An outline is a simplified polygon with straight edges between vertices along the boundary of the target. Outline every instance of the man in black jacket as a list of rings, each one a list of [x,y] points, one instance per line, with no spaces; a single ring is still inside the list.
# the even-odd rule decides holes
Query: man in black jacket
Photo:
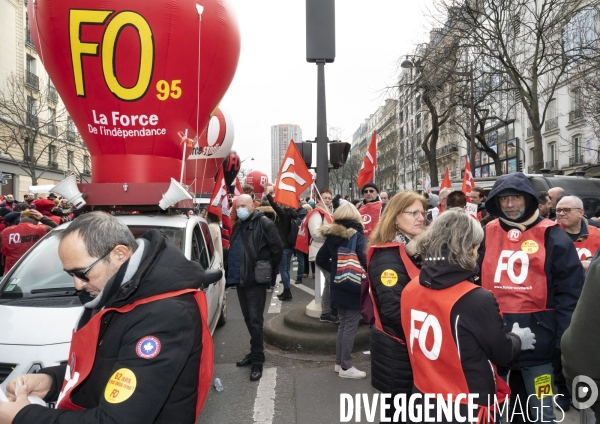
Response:
[[[107,213],[93,212],[79,217],[65,230],[55,235],[60,238],[59,255],[66,272],[73,276],[75,288],[79,290],[84,309],[75,328],[67,364],[43,369],[37,374],[22,376],[24,385],[16,394],[16,380],[7,385],[8,397],[16,402],[0,403],[0,422],[27,423],[146,423],[195,422],[210,386],[212,371],[212,341],[206,322],[206,302],[203,292],[197,289],[215,273],[205,273],[199,264],[187,260],[181,251],[156,230],[148,231],[137,241],[122,222]],[[29,404],[27,394],[37,395],[48,402],[57,401],[57,410]]]
[[[241,195],[236,201],[237,215],[238,219],[233,227],[228,262],[228,275],[239,275],[238,297],[246,325],[251,337],[251,352],[235,364],[239,366],[245,366],[252,365],[250,378],[251,382],[258,380],[262,377],[263,364],[265,360],[263,341],[264,311],[266,300],[266,290],[269,285],[271,270],[264,273],[270,277],[263,281],[256,281],[256,266],[258,262],[268,261],[272,267],[276,266],[281,260],[283,248],[276,226],[260,210],[255,210],[252,198],[248,195]]]

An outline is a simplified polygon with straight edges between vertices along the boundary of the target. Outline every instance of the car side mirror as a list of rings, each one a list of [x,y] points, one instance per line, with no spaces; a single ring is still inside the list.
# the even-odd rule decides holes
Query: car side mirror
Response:
[[[210,270],[205,270],[201,280],[203,280],[200,289],[202,289],[206,288],[212,284],[216,283],[221,280],[223,274],[222,270],[216,269],[208,269]]]

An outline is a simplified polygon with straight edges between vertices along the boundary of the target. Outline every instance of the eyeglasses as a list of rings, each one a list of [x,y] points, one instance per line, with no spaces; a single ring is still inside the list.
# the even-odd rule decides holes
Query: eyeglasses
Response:
[[[80,271],[70,271],[64,270],[69,276],[78,278],[78,279],[83,281],[85,282],[89,282],[89,278],[86,275],[92,268],[112,252],[112,250],[111,250],[103,256],[86,268]]]
[[[427,212],[423,211],[403,211],[402,213],[413,215],[411,216],[415,219],[417,219],[420,215],[422,218],[426,218],[427,216]]]
[[[579,208],[559,208],[557,209],[556,210],[556,214],[568,214],[573,210],[582,210]]]
[[[375,190],[363,190],[363,193],[374,193],[377,191]]]

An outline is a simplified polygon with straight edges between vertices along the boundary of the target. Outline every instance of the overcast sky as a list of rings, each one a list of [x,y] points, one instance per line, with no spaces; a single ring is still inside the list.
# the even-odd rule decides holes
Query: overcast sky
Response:
[[[305,0],[229,0],[238,18],[241,35],[241,53],[236,75],[221,105],[230,111],[235,125],[235,139],[233,147],[242,159],[254,156],[254,161],[248,160],[241,166],[260,170],[270,175],[271,165],[270,142],[270,127],[277,124],[296,124],[301,126],[304,140],[315,140],[316,129],[317,65],[305,61]],[[398,59],[411,51],[416,43],[426,41],[427,20],[424,16],[424,1],[392,0],[336,0],[336,62],[325,65],[325,76],[328,127],[340,128],[342,141],[352,142],[352,135],[362,122],[381,105],[387,97],[385,87],[393,85],[397,75]]]

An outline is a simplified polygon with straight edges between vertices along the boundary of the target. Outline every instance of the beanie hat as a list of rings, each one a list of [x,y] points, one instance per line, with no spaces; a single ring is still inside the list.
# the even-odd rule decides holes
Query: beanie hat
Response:
[[[41,212],[50,212],[56,206],[52,200],[44,199],[38,199],[33,202],[34,205],[35,203],[35,209]]]
[[[367,188],[373,188],[375,189],[377,193],[379,193],[379,189],[377,185],[376,184],[372,182],[368,182],[362,187],[361,192],[362,193],[364,193],[364,190]]]

